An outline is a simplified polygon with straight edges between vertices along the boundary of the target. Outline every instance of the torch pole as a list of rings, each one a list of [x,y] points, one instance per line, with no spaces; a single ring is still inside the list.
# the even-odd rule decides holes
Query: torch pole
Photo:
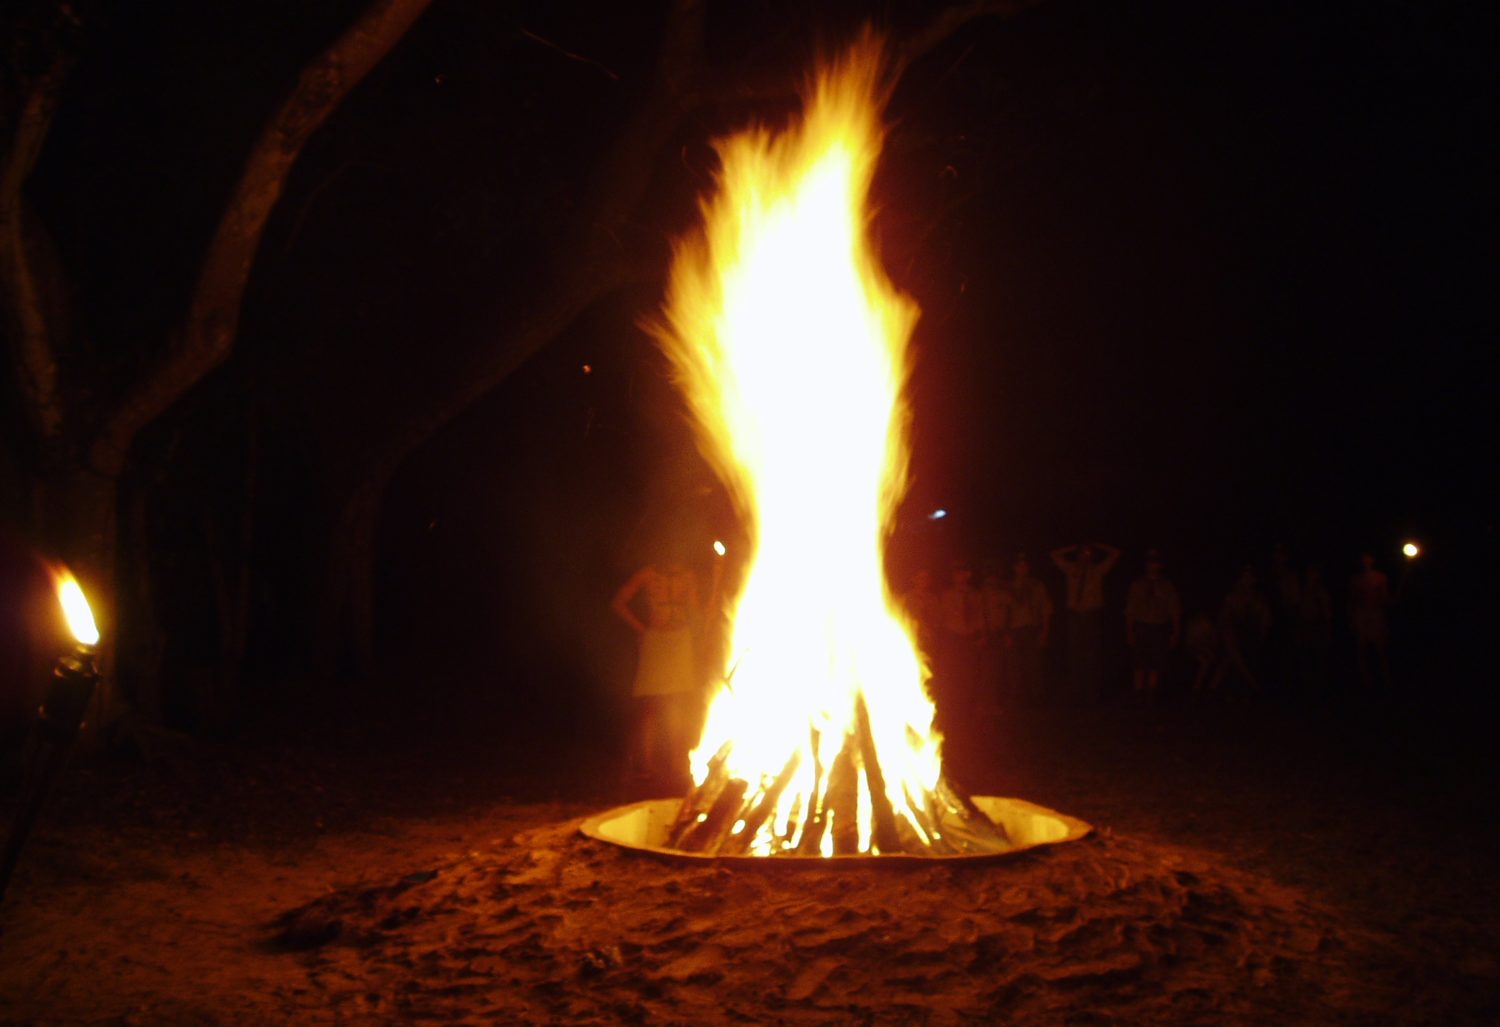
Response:
[[[60,659],[57,664],[36,724],[36,732],[39,749],[32,763],[36,769],[23,792],[21,806],[13,822],[0,859],[0,901],[4,898],[25,843],[47,799],[59,778],[95,690],[98,679],[93,647],[80,644],[73,653]]]

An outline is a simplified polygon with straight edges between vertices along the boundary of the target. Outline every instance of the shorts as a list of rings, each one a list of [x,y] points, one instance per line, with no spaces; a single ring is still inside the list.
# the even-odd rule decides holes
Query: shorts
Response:
[[[695,694],[698,690],[697,671],[692,630],[687,627],[673,629],[649,629],[641,635],[639,661],[632,692],[635,698],[666,695]]]

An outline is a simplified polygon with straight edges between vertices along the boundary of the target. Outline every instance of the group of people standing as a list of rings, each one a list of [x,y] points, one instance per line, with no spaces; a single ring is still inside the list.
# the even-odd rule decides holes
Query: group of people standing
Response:
[[[998,561],[984,561],[978,581],[971,563],[952,561],[946,588],[936,590],[931,572],[920,569],[900,598],[934,673],[932,685],[941,718],[949,725],[984,722],[1005,707],[1058,701],[1075,705],[1104,699],[1110,690],[1106,657],[1119,622],[1107,603],[1106,581],[1122,559],[1121,549],[1099,542],[1082,542],[1053,549],[1049,557],[1062,579],[1061,627],[1051,591],[1024,553],[1016,556],[1006,576]],[[1335,619],[1333,601],[1318,564],[1298,571],[1284,546],[1276,546],[1263,579],[1252,564],[1244,566],[1216,612],[1198,612],[1184,620],[1183,602],[1158,550],[1146,551],[1141,574],[1130,583],[1123,607],[1124,637],[1130,656],[1132,693],[1146,703],[1156,698],[1176,651],[1190,692],[1266,692],[1315,694],[1327,688]],[[677,776],[700,726],[707,686],[722,659],[723,634],[720,607],[722,564],[715,562],[706,600],[684,553],[675,552],[635,573],[616,593],[611,608],[641,637],[633,690],[636,712],[631,751],[635,772],[646,777]],[[1356,646],[1361,684],[1368,690],[1389,686],[1387,610],[1393,599],[1388,580],[1366,553],[1348,587],[1348,624]],[[1064,645],[1063,675],[1053,681],[1045,653],[1058,633]]]
[[[1190,619],[1185,646],[1194,663],[1192,692],[1231,690],[1315,696],[1330,690],[1330,665],[1337,620],[1334,600],[1318,563],[1311,563],[1298,572],[1285,546],[1275,546],[1263,579],[1253,564],[1244,565],[1214,618],[1205,613]],[[1359,686],[1366,693],[1388,690],[1391,684],[1387,652],[1390,607],[1394,599],[1388,577],[1377,568],[1373,554],[1364,553],[1357,571],[1350,577],[1346,594],[1346,620],[1352,640]]]
[[[948,587],[936,592],[929,571],[918,571],[901,600],[916,627],[924,652],[932,663],[934,692],[950,723],[985,717],[1003,706],[1057,701],[1073,704],[1102,700],[1111,690],[1105,661],[1119,614],[1108,610],[1105,584],[1123,554],[1117,547],[1098,542],[1082,542],[1054,549],[1049,557],[1061,576],[1063,602],[1061,631],[1054,626],[1055,608],[1047,584],[1034,575],[1024,553],[1014,560],[1012,576],[1002,578],[997,561],[988,561],[977,585],[970,564],[960,560],[951,563]],[[1274,547],[1264,579],[1253,565],[1245,565],[1219,606],[1185,617],[1182,596],[1166,574],[1162,554],[1153,548],[1145,553],[1142,572],[1129,585],[1123,605],[1123,633],[1130,660],[1130,691],[1141,702],[1154,702],[1177,652],[1183,653],[1184,684],[1191,693],[1231,692],[1315,695],[1329,688],[1330,660],[1336,620],[1334,602],[1317,563],[1298,571],[1284,546]],[[1367,692],[1389,687],[1387,609],[1393,600],[1388,580],[1366,553],[1347,590],[1347,621],[1355,646],[1360,683]],[[1049,683],[1043,653],[1052,638],[1060,634],[1064,650],[1057,678]]]
[[[947,720],[986,716],[1011,703],[1039,703],[1054,693],[1047,687],[1044,654],[1054,636],[1057,611],[1048,585],[1034,574],[1028,555],[1022,553],[1012,561],[1010,576],[1002,575],[999,561],[985,561],[981,578],[976,584],[973,567],[962,559],[951,562],[947,588],[936,591],[929,571],[919,570],[901,599],[916,629],[921,647],[933,664],[935,692]],[[1062,546],[1051,553],[1052,562],[1062,573],[1065,581],[1064,634],[1067,650],[1067,689],[1075,698],[1096,695],[1102,685],[1106,628],[1104,581],[1122,556],[1118,548],[1098,542]],[[1171,585],[1157,575],[1160,585],[1148,585],[1137,603],[1133,586],[1131,608],[1139,622],[1139,645],[1153,657],[1168,646],[1162,631],[1180,621],[1180,604]]]

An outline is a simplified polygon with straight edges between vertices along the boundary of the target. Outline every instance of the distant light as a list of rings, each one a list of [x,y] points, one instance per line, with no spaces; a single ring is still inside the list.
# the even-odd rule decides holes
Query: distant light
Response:
[[[940,520],[946,518],[948,514],[947,510],[943,508],[937,508],[928,515],[928,519],[934,521]]]
[[[584,375],[588,375],[592,373],[593,369],[591,364],[587,363],[581,364],[581,370]]]
[[[713,548],[717,555],[721,557],[726,555],[726,548],[722,542],[716,539],[713,543]]]
[[[1409,559],[1414,559],[1420,555],[1422,550],[1419,544],[1413,541],[1407,541],[1401,548],[1403,554]]]

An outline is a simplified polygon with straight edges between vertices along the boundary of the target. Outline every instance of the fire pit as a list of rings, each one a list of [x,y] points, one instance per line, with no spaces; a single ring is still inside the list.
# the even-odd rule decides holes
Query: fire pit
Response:
[[[908,412],[903,393],[911,365],[908,343],[918,317],[918,306],[887,279],[871,242],[869,192],[884,135],[880,114],[890,86],[881,43],[869,32],[807,83],[802,119],[780,131],[756,127],[716,142],[720,165],[713,192],[702,200],[702,227],[678,242],[663,311],[652,327],[686,400],[700,451],[724,483],[749,538],[750,559],[729,591],[727,654],[691,766],[693,785],[684,799],[640,804],[591,821],[594,837],[659,852],[778,859],[992,857],[1085,834],[1088,826],[1015,799],[972,800],[944,774],[926,661],[915,642],[912,617],[888,590],[883,553],[908,483]]]
[[[670,834],[679,817],[682,800],[675,798],[644,800],[604,812],[586,820],[579,828],[585,837],[669,858],[697,860],[730,859],[765,863],[789,863],[799,866],[827,866],[830,859],[820,856],[784,856],[770,861],[748,856],[688,852],[670,846]],[[1018,798],[975,796],[972,802],[1007,835],[1011,847],[989,852],[904,854],[898,853],[882,857],[880,863],[929,864],[934,860],[994,860],[1035,849],[1081,839],[1091,833],[1093,827],[1082,821]],[[865,859],[861,854],[831,856],[834,861]]]

